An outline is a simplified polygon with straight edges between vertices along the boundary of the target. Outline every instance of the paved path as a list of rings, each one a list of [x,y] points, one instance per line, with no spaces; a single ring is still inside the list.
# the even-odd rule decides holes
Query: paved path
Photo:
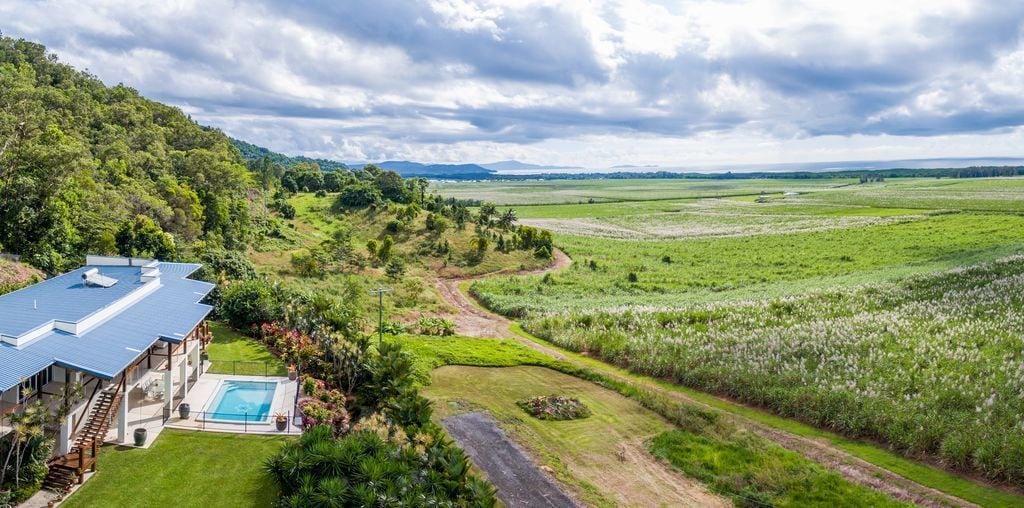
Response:
[[[509,508],[526,507],[573,507],[580,506],[561,490],[554,481],[539,469],[525,452],[508,437],[489,415],[479,412],[473,412],[456,415],[442,420],[442,424],[457,443],[472,459],[474,464],[486,473],[488,481],[498,489],[498,496]]]

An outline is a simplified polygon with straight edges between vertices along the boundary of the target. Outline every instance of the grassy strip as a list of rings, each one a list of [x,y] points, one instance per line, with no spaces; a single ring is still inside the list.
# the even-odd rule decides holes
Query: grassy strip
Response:
[[[609,375],[681,393],[692,399],[713,407],[795,435],[827,441],[831,445],[856,457],[922,485],[982,506],[1003,507],[1024,506],[1024,497],[984,485],[931,466],[915,462],[897,454],[866,443],[850,439],[792,420],[757,409],[733,403],[703,392],[633,373],[561,348],[528,333],[517,324],[512,324],[511,331],[527,339],[551,347],[577,363]]]
[[[827,470],[815,464],[810,464],[800,455],[777,446],[766,446],[764,441],[749,433],[740,433],[724,443],[708,437],[684,431],[668,431],[652,439],[648,448],[654,455],[667,461],[682,472],[707,484],[714,491],[731,497],[736,506],[836,506],[848,503],[853,499],[867,506],[899,506],[900,504],[879,492],[871,492],[868,498],[864,498],[863,488],[846,481],[838,474]]]
[[[270,375],[283,376],[287,375],[287,369],[283,362],[269,351],[265,346],[240,333],[224,323],[216,322],[211,322],[210,326],[214,339],[207,349],[210,358],[211,366],[207,372],[217,374],[258,375]]]
[[[263,472],[263,461],[278,450],[288,438],[276,436],[241,435],[209,432],[195,432],[165,429],[150,449],[106,446],[98,460],[98,473],[62,504],[66,508],[109,506],[271,507],[277,498],[277,489],[270,477]]]
[[[896,502],[875,491],[849,482],[838,475],[827,471],[817,464],[774,443],[736,428],[713,411],[702,409],[571,363],[560,361],[510,340],[479,339],[462,337],[439,338],[412,336],[400,336],[390,339],[400,342],[418,357],[416,365],[425,381],[429,383],[429,370],[444,365],[470,365],[496,367],[523,365],[543,366],[602,386],[634,400],[644,407],[660,415],[683,431],[701,437],[703,444],[722,456],[740,452],[761,458],[754,478],[749,477],[752,470],[749,466],[715,464],[716,457],[713,453],[705,456],[707,463],[700,461],[694,463],[716,475],[713,487],[741,504],[759,506],[765,503],[784,503],[791,499],[798,499],[802,491],[819,493],[836,492],[835,498],[827,501],[834,506],[899,506]],[[766,478],[785,478],[789,481],[761,481]]]

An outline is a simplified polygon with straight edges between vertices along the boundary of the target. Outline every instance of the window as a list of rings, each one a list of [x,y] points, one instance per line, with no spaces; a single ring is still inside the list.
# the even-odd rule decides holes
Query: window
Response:
[[[52,380],[53,370],[51,366],[31,377],[24,380],[19,388],[19,403],[25,402],[32,395],[38,395],[42,388]]]

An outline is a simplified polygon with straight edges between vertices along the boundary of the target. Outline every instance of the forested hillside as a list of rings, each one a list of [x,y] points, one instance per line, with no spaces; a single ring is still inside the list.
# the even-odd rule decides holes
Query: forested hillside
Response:
[[[313,158],[302,156],[289,156],[237,139],[231,138],[232,142],[240,152],[244,160],[249,161],[255,161],[261,159],[266,158],[271,162],[279,165],[285,168],[291,168],[301,164],[317,164],[321,170],[328,171],[335,171],[349,169],[344,163],[332,160]]]
[[[23,255],[22,260],[51,273],[79,263],[85,253],[119,253],[127,255],[175,257],[195,246],[237,248],[246,244],[252,234],[249,194],[256,186],[238,152],[222,132],[198,125],[180,110],[144,98],[136,91],[122,85],[108,87],[95,77],[61,63],[40,44],[0,36],[0,250]]]

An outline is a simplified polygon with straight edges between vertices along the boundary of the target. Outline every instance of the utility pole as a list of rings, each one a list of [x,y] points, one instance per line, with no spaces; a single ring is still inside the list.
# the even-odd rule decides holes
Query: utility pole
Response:
[[[382,346],[383,324],[383,294],[393,291],[389,288],[379,287],[378,288],[369,290],[369,294],[376,294],[378,297],[378,312],[379,316],[378,327],[378,347]]]

